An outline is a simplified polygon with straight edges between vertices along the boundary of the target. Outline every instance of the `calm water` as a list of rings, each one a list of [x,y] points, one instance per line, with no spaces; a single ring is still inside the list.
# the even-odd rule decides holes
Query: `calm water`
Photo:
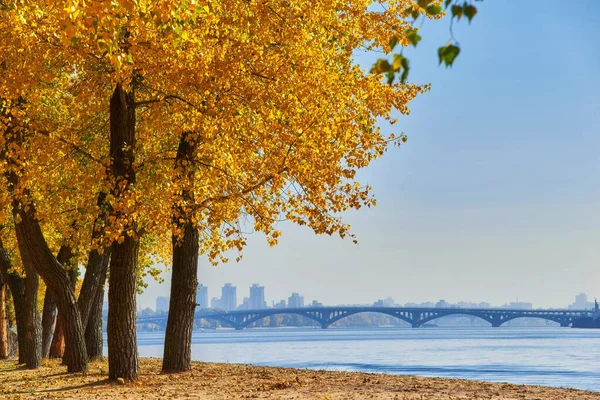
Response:
[[[600,391],[600,330],[538,327],[534,328],[449,328],[413,329],[409,328],[333,329],[251,329],[240,331],[226,330],[194,332],[192,355],[194,360],[317,369],[375,372],[394,374],[446,377],[576,388]],[[162,357],[163,333],[140,333],[138,337],[141,356]]]

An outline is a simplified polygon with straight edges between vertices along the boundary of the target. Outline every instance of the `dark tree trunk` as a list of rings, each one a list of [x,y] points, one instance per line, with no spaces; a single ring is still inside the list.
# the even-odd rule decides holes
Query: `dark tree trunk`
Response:
[[[56,303],[55,302],[52,294],[48,287],[46,289],[44,298],[44,302],[42,318],[42,358],[48,358],[49,356],[50,347],[55,329],[57,313]]]
[[[38,222],[33,216],[31,212],[26,212],[17,205],[15,209],[15,214],[20,215],[22,221],[16,224],[16,233],[22,260],[28,274],[32,271],[39,271],[42,275],[46,284],[54,294],[59,313],[60,323],[65,340],[65,351],[69,354],[67,368],[69,372],[87,371],[87,352],[85,348],[84,335],[79,313],[70,279],[68,273],[52,254],[45,241]],[[33,211],[31,205],[29,210]]]
[[[171,294],[165,339],[163,365],[163,372],[179,372],[191,370],[191,348],[192,334],[196,304],[197,276],[199,242],[198,230],[189,222],[185,227],[183,240],[173,237],[173,265],[171,283]]]
[[[108,345],[109,379],[114,380],[121,378],[128,380],[136,380],[139,375],[139,369],[136,332],[136,303],[137,269],[139,246],[139,241],[126,234],[124,241],[113,245],[110,267],[109,284],[109,308],[107,325]]]
[[[102,311],[104,296],[104,285],[100,285],[96,293],[96,296],[93,302],[85,334],[87,352],[90,360],[101,360],[103,357],[103,346],[102,323]],[[106,275],[106,267],[104,270],[104,282]]]
[[[103,249],[102,255],[97,249],[90,250],[84,278],[81,288],[78,300],[78,305],[81,315],[82,324],[87,333],[88,321],[91,317],[91,313],[98,311],[95,302],[97,299],[99,289],[103,294],[107,270],[110,257],[110,247]],[[100,193],[98,196],[97,204],[100,209],[92,235],[92,242],[96,242],[103,234],[103,228],[106,222],[107,216],[106,193]],[[100,314],[102,308],[100,304]],[[87,342],[87,334],[86,335],[86,344]]]
[[[111,214],[118,220],[126,220],[127,222],[121,238],[112,244],[109,280],[109,306],[107,332],[108,338],[109,379],[114,380],[121,378],[127,380],[136,380],[139,375],[139,368],[136,338],[136,296],[139,241],[136,235],[136,223],[132,216],[123,214],[118,205],[111,209]],[[135,141],[135,105],[133,91],[127,92],[118,84],[110,100],[110,147],[111,165],[108,175],[112,187],[111,192],[117,204],[126,195],[130,185],[135,183],[134,157]]]
[[[23,343],[24,362],[28,368],[33,369],[39,368],[41,360],[41,323],[37,305],[38,296],[39,278],[37,273],[30,268],[26,268],[26,276],[23,280],[24,284],[23,312],[24,316],[25,339]],[[21,348],[21,342],[18,347]]]
[[[21,177],[23,167],[21,161],[8,155],[5,150],[10,145],[22,146],[22,132],[9,125],[4,131],[4,138],[7,145],[2,154],[9,167],[5,171],[9,191],[12,196],[12,210],[15,221],[15,228],[18,246],[25,271],[27,276],[25,280],[25,302],[24,307],[28,346],[26,352],[31,352],[26,361],[29,367],[38,367],[41,354],[41,326],[37,309],[38,272],[53,294],[62,320],[62,329],[64,333],[68,356],[68,372],[74,372],[87,371],[87,352],[85,348],[84,333],[74,293],[70,285],[68,274],[51,252],[43,235],[39,222],[35,216],[35,205],[31,203],[24,204],[22,194],[30,198],[27,188],[22,186]]]
[[[165,339],[162,372],[183,372],[191,369],[191,347],[195,308],[196,308],[197,274],[199,243],[199,232],[193,221],[193,196],[190,187],[194,177],[194,173],[192,160],[194,156],[197,140],[190,132],[184,132],[181,137],[177,154],[175,166],[177,179],[183,186],[182,194],[173,208],[173,222],[178,231],[183,231],[183,237],[176,235],[172,235],[173,255],[173,262],[169,310]]]
[[[0,272],[3,278],[8,284],[12,296],[16,322],[19,359],[18,363],[22,364],[25,363],[26,358],[25,351],[26,333],[25,328],[24,302],[25,288],[23,280],[15,271],[12,271],[12,265],[7,250],[4,248],[2,240],[0,238]]]
[[[6,297],[6,285],[0,275],[0,359],[6,359],[9,355],[8,330],[8,325],[6,305],[7,300]]]

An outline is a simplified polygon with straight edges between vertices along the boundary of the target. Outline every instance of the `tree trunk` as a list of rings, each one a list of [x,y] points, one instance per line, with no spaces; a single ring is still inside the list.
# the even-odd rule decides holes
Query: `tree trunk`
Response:
[[[164,345],[163,372],[179,372],[191,370],[191,350],[192,334],[196,304],[197,276],[199,241],[198,230],[189,222],[185,227],[183,241],[173,236],[173,265],[171,283],[171,293],[168,318]]]
[[[62,315],[58,312],[55,329],[49,351],[49,358],[62,358],[62,365],[68,365],[68,356],[66,353],[66,346],[62,319]],[[77,278],[77,266],[72,264],[73,253],[71,247],[62,245],[57,255],[57,261],[66,268],[70,281],[70,286],[73,291],[76,286]]]
[[[57,314],[56,304],[49,288],[46,288],[44,299],[44,302],[42,318],[42,358],[49,358],[50,347],[55,329]]]
[[[19,147],[23,145],[22,133],[20,129],[15,129],[10,125],[3,131],[6,146],[2,153],[4,160],[8,164],[5,173],[8,184],[9,191],[12,197],[12,211],[15,221],[15,228],[18,246],[24,268],[26,272],[25,285],[25,319],[27,330],[27,352],[31,352],[26,361],[29,367],[38,367],[41,354],[41,326],[37,309],[38,272],[54,296],[62,321],[62,329],[64,333],[68,356],[68,372],[78,372],[87,370],[87,352],[85,348],[84,333],[74,293],[70,286],[69,279],[66,271],[56,259],[50,250],[45,239],[39,223],[35,216],[35,204],[22,200],[32,198],[27,188],[22,185],[21,178],[23,170],[23,165],[21,160],[9,156],[5,149],[12,145]]]
[[[8,328],[6,306],[6,285],[0,276],[0,359],[8,358],[9,354],[8,339]]]
[[[81,288],[78,300],[78,305],[81,315],[82,324],[87,333],[88,320],[91,316],[92,311],[98,311],[95,302],[97,299],[99,289],[104,293],[104,286],[106,279],[106,274],[110,257],[110,247],[103,249],[102,255],[96,248],[90,251],[86,268],[85,276]],[[107,215],[106,193],[100,193],[98,196],[97,204],[100,209],[100,213],[96,220],[96,225],[100,227],[95,227],[92,233],[92,242],[96,242],[103,234],[103,227],[106,223]],[[100,304],[100,313],[103,308]]]
[[[90,360],[101,360],[103,357],[103,346],[102,323],[102,312],[104,296],[104,285],[100,285],[96,293],[96,296],[93,302],[85,334],[86,345],[88,356]],[[104,282],[106,275],[106,267],[104,270],[104,277],[101,282]]]
[[[54,359],[59,358],[63,358],[64,354],[65,348],[64,336],[62,326],[62,317],[60,313],[58,313],[55,325],[55,328],[51,343],[49,350],[49,356],[47,357]]]
[[[111,164],[108,174],[112,188],[111,193],[117,205],[111,208],[111,215],[118,221],[127,220],[120,239],[112,244],[109,280],[109,306],[107,332],[108,338],[109,379],[114,380],[121,378],[127,380],[136,380],[139,375],[139,368],[136,338],[136,296],[139,241],[136,235],[136,223],[132,215],[124,214],[117,203],[126,196],[130,185],[135,183],[134,157],[135,141],[135,104],[133,91],[126,93],[118,83],[110,101],[110,148]]]
[[[38,296],[39,278],[35,270],[26,269],[26,276],[23,280],[24,284],[23,312],[24,316],[25,340],[23,344],[24,361],[28,369],[34,369],[39,368],[41,360],[41,323],[37,305]],[[21,342],[18,347],[21,348]]]
[[[177,178],[184,188],[180,197],[173,208],[173,222],[178,231],[183,231],[183,237],[172,235],[173,261],[169,309],[164,348],[162,372],[183,372],[191,369],[191,347],[195,308],[196,308],[197,275],[199,244],[199,232],[193,221],[193,215],[191,206],[193,206],[193,192],[189,189],[194,177],[194,173],[192,160],[194,156],[197,140],[190,132],[184,132],[181,137],[177,154],[175,166]]]
[[[12,296],[14,308],[17,331],[18,350],[19,354],[18,361],[21,364],[25,363],[26,358],[25,353],[26,332],[25,328],[24,301],[25,286],[22,278],[14,271],[12,271],[12,265],[7,251],[3,245],[1,238],[0,241],[0,273],[5,281],[7,282]]]
[[[14,214],[20,216],[21,220],[16,226],[16,234],[22,260],[28,275],[32,272],[38,271],[54,295],[60,316],[62,331],[65,337],[66,352],[69,353],[67,368],[69,372],[87,371],[87,353],[85,348],[84,335],[79,312],[69,277],[66,270],[55,258],[48,247],[38,222],[33,215],[33,205],[26,212],[20,203],[16,202],[14,209]]]

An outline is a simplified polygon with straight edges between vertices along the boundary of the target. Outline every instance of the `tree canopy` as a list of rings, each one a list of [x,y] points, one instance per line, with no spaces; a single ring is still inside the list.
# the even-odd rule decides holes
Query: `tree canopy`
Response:
[[[441,19],[444,5],[455,19],[472,19],[477,10],[471,2],[392,0],[385,1],[241,0],[112,0],[26,1],[8,0],[0,2],[0,146],[2,153],[1,221],[6,242],[19,244],[12,263],[24,266],[25,275],[39,273],[57,299],[67,341],[82,342],[88,318],[88,305],[75,307],[75,295],[61,262],[54,256],[63,245],[72,248],[76,264],[92,267],[94,254],[111,256],[110,287],[148,273],[156,275],[155,261],[169,262],[182,243],[195,242],[187,261],[198,262],[190,254],[205,253],[212,262],[226,261],[232,249],[240,259],[247,232],[262,231],[271,245],[278,243],[277,222],[285,220],[310,227],[317,234],[352,236],[342,212],[376,204],[369,187],[355,180],[357,172],[384,154],[389,145],[405,142],[404,133],[383,134],[381,124],[396,124],[391,111],[409,114],[409,102],[430,86],[407,83],[409,60],[395,50],[419,43],[420,33],[414,22],[419,18]],[[111,298],[111,309],[128,308],[129,315],[109,313],[109,356],[119,332],[131,328],[131,306],[136,300],[129,283]],[[381,59],[367,72],[352,59],[358,49],[384,51],[392,60]],[[451,41],[439,50],[440,63],[452,65],[460,49]],[[129,363],[114,376],[134,379],[138,353],[132,352]],[[99,260],[92,287],[100,286],[107,271]],[[79,346],[64,356],[73,361],[86,347]],[[182,282],[196,282],[195,272],[185,272]],[[84,356],[73,370],[86,368]],[[130,340],[124,347],[135,346],[134,333]]]

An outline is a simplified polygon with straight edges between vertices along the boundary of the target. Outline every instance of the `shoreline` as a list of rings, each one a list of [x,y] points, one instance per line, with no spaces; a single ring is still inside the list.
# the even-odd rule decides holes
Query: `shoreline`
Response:
[[[303,369],[197,362],[192,362],[192,371],[179,374],[160,374],[161,358],[140,358],[141,369],[140,380],[132,383],[119,384],[107,381],[108,364],[106,360],[91,363],[87,374],[66,374],[66,367],[60,365],[59,360],[44,360],[39,370],[23,370],[14,359],[0,361],[0,398],[9,400],[16,399],[79,399],[83,398],[104,399],[161,399],[165,398],[214,400],[247,398],[260,399],[306,399],[313,400],[380,399],[384,400],[451,399],[495,399],[499,400],[518,399],[532,400],[537,399],[558,400],[569,399],[586,400],[591,399],[600,400],[600,393],[571,389],[486,382],[446,378],[432,378],[374,373],[325,371]]]

